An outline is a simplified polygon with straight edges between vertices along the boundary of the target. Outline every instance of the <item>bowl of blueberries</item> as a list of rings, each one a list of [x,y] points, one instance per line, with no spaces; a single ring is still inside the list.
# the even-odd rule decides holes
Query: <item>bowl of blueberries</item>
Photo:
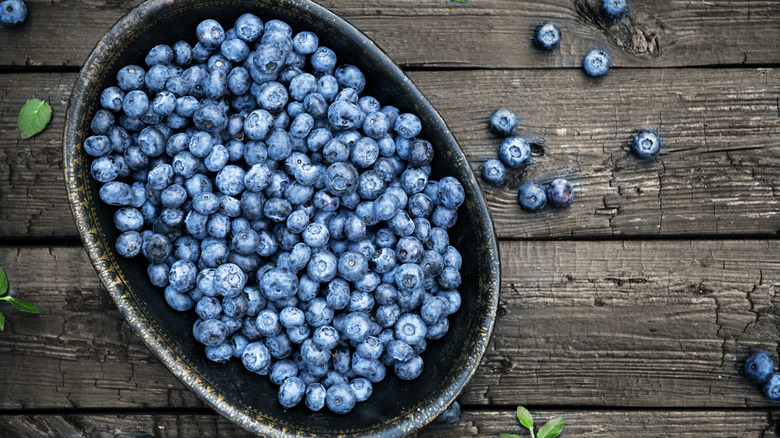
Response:
[[[120,19],[98,43],[87,59],[71,94],[64,138],[65,179],[74,218],[93,265],[123,317],[166,367],[205,403],[246,430],[266,436],[401,436],[413,433],[439,417],[453,418],[456,400],[475,373],[488,344],[496,316],[500,278],[498,249],[490,217],[466,158],[440,116],[398,66],[361,32],[328,10],[308,0],[148,0]]]

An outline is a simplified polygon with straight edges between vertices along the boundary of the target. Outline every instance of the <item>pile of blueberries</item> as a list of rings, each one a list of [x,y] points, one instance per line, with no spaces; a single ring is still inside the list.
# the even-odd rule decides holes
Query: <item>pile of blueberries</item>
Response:
[[[0,22],[8,26],[16,26],[21,24],[26,20],[27,14],[27,7],[23,0],[4,0],[0,2]]]
[[[751,381],[762,386],[762,390],[766,396],[773,400],[780,400],[780,374],[774,372],[774,363],[771,357],[766,352],[757,352],[750,355],[746,360],[744,366],[744,372],[747,378]]]
[[[485,181],[495,185],[500,185],[504,183],[506,175],[505,165],[511,168],[520,168],[526,163],[532,153],[529,143],[524,139],[514,134],[518,124],[518,118],[516,114],[505,108],[499,108],[492,113],[489,120],[489,128],[497,134],[504,137],[499,149],[499,159],[491,159],[486,161],[481,168],[482,177]],[[566,207],[572,204],[574,200],[574,189],[570,182],[562,178],[557,178],[545,187],[538,183],[530,181],[523,184],[518,191],[518,204],[525,210],[531,212],[539,211],[548,204],[559,208]]]
[[[453,177],[431,180],[432,143],[420,137],[421,119],[362,93],[367,79],[355,65],[337,65],[336,54],[309,31],[294,32],[287,23],[244,13],[228,31],[212,18],[197,24],[195,46],[184,41],[152,47],[145,59],[146,67],[126,65],[117,74],[117,84],[101,91],[101,106],[90,123],[93,134],[83,142],[103,202],[115,207],[114,223],[121,233],[114,244],[123,257],[146,257],[150,283],[164,289],[165,300],[174,310],[196,312],[193,336],[204,345],[207,358],[220,363],[237,357],[249,371],[266,376],[278,387],[278,401],[285,409],[303,403],[314,412],[326,407],[343,415],[372,394],[372,385],[383,380],[389,367],[403,381],[420,376],[427,342],[442,338],[449,330],[448,316],[460,309],[461,255],[449,242],[448,229],[457,222],[457,208],[466,200],[463,186]]]

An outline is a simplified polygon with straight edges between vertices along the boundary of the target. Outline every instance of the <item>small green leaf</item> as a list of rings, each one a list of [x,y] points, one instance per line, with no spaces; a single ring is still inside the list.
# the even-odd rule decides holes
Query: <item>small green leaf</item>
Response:
[[[469,0],[449,0],[452,2],[464,4],[468,3]]]
[[[14,306],[21,311],[31,313],[39,313],[39,309],[34,304],[23,301],[13,298],[10,301]]]
[[[0,296],[5,295],[8,291],[8,280],[6,274],[2,268],[0,266]]]
[[[29,99],[24,105],[19,112],[18,121],[18,126],[22,139],[27,139],[41,132],[47,126],[51,119],[52,113],[51,107],[45,101],[38,99]]]
[[[521,406],[517,406],[517,417],[521,425],[530,430],[533,431],[534,424],[533,419],[529,411],[525,408]]]
[[[501,435],[500,433],[500,438],[522,438],[518,435],[514,434],[510,434],[502,433]]]
[[[3,314],[1,312],[0,315],[0,331],[2,331],[4,330],[5,318]]]
[[[558,418],[551,419],[540,428],[537,435],[538,438],[554,438],[560,435],[563,428],[564,423],[564,419],[560,417],[556,417]]]

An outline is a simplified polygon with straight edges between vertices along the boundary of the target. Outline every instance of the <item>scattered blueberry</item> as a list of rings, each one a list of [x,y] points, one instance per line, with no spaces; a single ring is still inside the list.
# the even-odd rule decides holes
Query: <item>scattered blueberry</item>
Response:
[[[481,173],[482,177],[485,181],[495,185],[501,185],[504,183],[506,175],[505,167],[501,161],[497,159],[489,159],[482,164]]]
[[[565,207],[571,205],[574,200],[574,190],[570,182],[565,179],[559,178],[554,180],[548,185],[546,190],[547,200],[552,207]]]
[[[763,385],[763,391],[767,397],[768,397],[772,400],[780,400],[780,374],[774,373],[769,378]]]
[[[499,108],[492,113],[489,120],[489,128],[498,135],[507,136],[514,134],[518,124],[518,118],[516,114],[505,108]]]
[[[596,77],[606,74],[610,67],[611,63],[609,55],[605,51],[594,49],[587,53],[583,61],[583,66],[587,74],[591,76]]]
[[[626,0],[603,0],[601,9],[605,15],[614,20],[619,18],[625,13],[627,6]]]
[[[6,25],[11,26],[19,25],[25,21],[27,14],[27,10],[26,5],[23,0],[5,0],[0,3],[0,21]]]
[[[560,44],[561,36],[561,31],[555,23],[550,22],[546,22],[537,27],[534,41],[539,47],[548,50],[550,50],[556,47]]]
[[[522,209],[531,212],[535,212],[540,210],[545,207],[547,200],[546,191],[544,187],[537,183],[533,182],[525,182],[520,188],[518,194],[518,201]]]
[[[658,153],[660,149],[660,140],[657,134],[648,131],[644,131],[634,136],[631,147],[632,151],[640,158],[646,159],[655,157]]]
[[[747,378],[754,383],[763,384],[769,380],[774,371],[774,363],[771,357],[764,352],[758,352],[751,355],[745,360],[744,371]]]

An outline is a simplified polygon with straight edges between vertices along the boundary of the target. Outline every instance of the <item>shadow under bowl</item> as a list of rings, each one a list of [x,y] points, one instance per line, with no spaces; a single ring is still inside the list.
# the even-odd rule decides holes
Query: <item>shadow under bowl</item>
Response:
[[[487,208],[466,158],[440,116],[395,63],[355,27],[317,4],[304,0],[150,0],[135,8],[113,26],[89,55],[74,87],[68,109],[64,139],[65,176],[69,200],[78,230],[99,278],[134,331],[175,376],[216,411],[249,431],[268,436],[398,436],[410,434],[432,421],[452,403],[474,375],[486,349],[493,328],[498,302],[500,277],[498,248]],[[91,158],[84,151],[83,142],[90,134],[90,121],[100,107],[99,98],[102,89],[115,84],[116,72],[126,64],[142,65],[146,53],[154,46],[184,40],[194,45],[196,24],[207,18],[214,18],[228,29],[241,14],[250,12],[264,20],[281,19],[290,24],[295,32],[308,29],[319,35],[320,43],[335,50],[340,64],[348,63],[360,67],[368,79],[364,93],[375,97],[384,105],[393,105],[420,118],[424,129],[420,136],[432,142],[436,154],[432,167],[433,180],[451,174],[463,184],[467,201],[458,209],[459,221],[450,231],[450,243],[462,252],[462,308],[450,317],[450,331],[442,340],[430,341],[423,356],[425,369],[419,379],[404,382],[389,371],[385,380],[375,385],[373,396],[346,415],[336,415],[325,410],[313,413],[303,406],[285,410],[277,401],[277,389],[268,378],[245,370],[239,359],[221,365],[207,360],[202,346],[192,337],[192,326],[197,317],[194,312],[175,312],[167,306],[161,290],[148,281],[144,257],[120,258],[112,245],[119,233],[112,224],[116,208],[103,204],[98,197],[99,184],[90,177]]]

